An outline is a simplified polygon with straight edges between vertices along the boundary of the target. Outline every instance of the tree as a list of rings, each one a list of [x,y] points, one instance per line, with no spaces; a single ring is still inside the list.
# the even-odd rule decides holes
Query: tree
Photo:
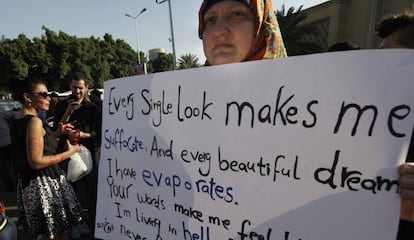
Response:
[[[193,55],[189,53],[190,54],[182,55],[178,61],[178,69],[182,69],[193,68],[200,67],[200,65],[198,62],[199,59],[198,58],[196,55]]]
[[[133,75],[133,68],[135,61],[136,57],[136,53],[134,51],[125,41],[121,40],[114,40],[110,34],[104,34],[104,41],[99,41],[100,49],[100,54],[103,60],[106,61],[109,67],[109,78],[103,80]]]
[[[78,38],[75,36],[71,36],[61,31],[56,33],[44,26],[41,28],[46,32],[40,38],[36,37],[31,40],[27,38],[24,34],[20,34],[17,39],[7,39],[3,37],[0,42],[0,85],[1,89],[8,89],[9,81],[24,78],[28,75],[29,70],[32,66],[36,66],[36,76],[46,82],[50,90],[57,91],[64,91],[69,90],[69,81],[74,72],[79,71],[83,71],[92,81],[87,83],[92,87],[96,87],[101,88],[105,80],[133,75],[133,67],[136,61],[136,52],[123,40],[114,40],[110,34],[105,34],[102,40],[92,36],[88,38]],[[145,57],[142,57],[143,61],[145,61]]]
[[[17,39],[12,40],[8,39],[0,42],[0,85],[2,89],[8,89],[10,81],[26,77],[30,65],[27,62],[27,56],[28,50],[30,46],[30,41],[24,34],[20,34]]]
[[[292,56],[297,55],[307,54],[320,52],[324,49],[319,44],[308,40],[309,36],[316,35],[320,34],[318,30],[315,25],[309,24],[303,24],[303,21],[308,17],[307,14],[301,11],[303,6],[301,6],[295,11],[295,7],[290,7],[286,13],[285,8],[286,6],[282,5],[282,9],[276,11],[277,18],[288,55]]]
[[[101,88],[106,80],[133,75],[137,57],[135,51],[123,40],[117,39],[113,39],[110,34],[105,34],[102,39],[97,38],[92,36],[88,38],[78,38],[61,31],[57,33],[43,25],[44,35],[31,39],[27,38],[24,34],[20,34],[16,39],[9,39],[2,37],[0,41],[0,89],[8,90],[10,85],[8,81],[20,79],[27,77],[29,70],[39,78],[45,81],[51,91],[56,91],[60,92],[69,90],[69,82],[75,71],[83,71],[91,81],[87,83],[90,87]],[[173,70],[173,54],[160,54],[159,57],[147,63],[147,68],[148,72],[160,72]],[[180,68],[186,68],[199,66],[197,58],[191,54],[186,54],[180,60]],[[142,62],[147,62],[144,53],[140,52]]]
[[[159,53],[158,57],[150,61],[154,72],[158,72],[171,71],[174,69],[173,66],[173,55],[171,54]]]

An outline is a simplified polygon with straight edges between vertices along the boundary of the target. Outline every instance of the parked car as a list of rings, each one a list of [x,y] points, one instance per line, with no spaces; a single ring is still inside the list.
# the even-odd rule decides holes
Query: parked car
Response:
[[[8,111],[20,109],[22,108],[22,104],[21,103],[17,101],[5,100],[0,100],[0,111]]]

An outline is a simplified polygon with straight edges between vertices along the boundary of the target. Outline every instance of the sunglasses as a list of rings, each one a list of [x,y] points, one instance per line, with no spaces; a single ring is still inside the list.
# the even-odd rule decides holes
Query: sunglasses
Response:
[[[45,98],[50,97],[49,93],[47,92],[33,92],[29,94],[36,95],[42,96],[40,97],[47,99]]]

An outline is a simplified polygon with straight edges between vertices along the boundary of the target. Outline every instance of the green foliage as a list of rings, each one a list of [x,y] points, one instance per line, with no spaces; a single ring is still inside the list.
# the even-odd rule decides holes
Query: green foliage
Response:
[[[147,63],[147,72],[150,73],[154,73],[154,69],[152,65],[151,61]]]
[[[311,35],[318,35],[320,34],[318,30],[315,25],[309,24],[303,24],[303,21],[307,18],[307,14],[301,11],[302,7],[301,5],[295,12],[295,7],[290,7],[286,13],[285,7],[286,6],[282,5],[282,9],[276,11],[278,21],[287,52],[289,56],[308,54],[315,53],[323,51],[323,47],[316,43],[308,40]]]
[[[22,78],[26,76],[29,66],[24,59],[26,58],[27,52],[27,43],[30,42],[24,34],[20,34],[17,39],[13,40],[5,39],[0,42],[0,81],[0,85],[2,89],[8,89],[9,83],[12,79]]]
[[[157,72],[172,71],[173,69],[173,55],[171,54],[159,53],[158,57],[150,62],[153,69],[153,72]]]
[[[133,75],[133,67],[136,61],[136,53],[124,40],[114,40],[110,34],[105,34],[103,40],[94,37],[86,38],[78,38],[75,36],[71,36],[61,31],[57,33],[43,26],[42,28],[46,33],[39,38],[36,37],[31,40],[27,38],[24,34],[20,34],[15,40],[7,39],[2,36],[0,43],[0,85],[1,89],[8,89],[9,81],[27,77],[29,70],[32,66],[36,66],[36,75],[48,84],[49,90],[60,91],[64,91],[69,90],[69,84],[70,78],[75,71],[84,71],[92,81],[88,83],[90,87],[102,88],[105,80]],[[141,60],[146,61],[144,54],[141,52]]]
[[[90,88],[102,88],[106,80],[134,75],[134,71],[133,67],[137,62],[137,56],[135,51],[125,41],[117,39],[113,39],[109,33],[105,34],[102,39],[93,37],[85,38],[80,38],[69,35],[61,31],[55,32],[43,26],[44,35],[31,39],[27,38],[24,34],[20,34],[16,39],[8,39],[3,36],[0,37],[0,89],[5,90],[9,90],[10,82],[25,78],[32,69],[36,69],[35,76],[46,82],[50,91],[56,91],[60,92],[69,90],[69,83],[74,72],[79,71],[84,71],[91,81],[87,83]],[[148,62],[143,52],[140,52],[140,60],[147,63],[147,69],[148,73],[168,71],[173,70],[173,54],[160,54],[158,58]],[[179,69],[188,68],[199,67],[198,59],[195,55],[189,54],[185,54],[179,60]]]
[[[200,67],[200,65],[198,61],[199,60],[197,56],[189,53],[190,54],[182,55],[178,61],[178,69],[184,69]]]

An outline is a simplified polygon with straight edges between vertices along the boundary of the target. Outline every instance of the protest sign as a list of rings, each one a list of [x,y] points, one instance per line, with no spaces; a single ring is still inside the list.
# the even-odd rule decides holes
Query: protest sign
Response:
[[[372,50],[321,54],[283,59],[224,65],[122,78],[105,82],[105,95],[103,105],[102,148],[99,170],[98,201],[96,224],[96,237],[104,239],[193,240],[214,240],[253,239],[275,240],[346,239],[395,239],[398,224],[399,206],[397,166],[405,158],[414,121],[413,102],[414,51],[400,50]]]

